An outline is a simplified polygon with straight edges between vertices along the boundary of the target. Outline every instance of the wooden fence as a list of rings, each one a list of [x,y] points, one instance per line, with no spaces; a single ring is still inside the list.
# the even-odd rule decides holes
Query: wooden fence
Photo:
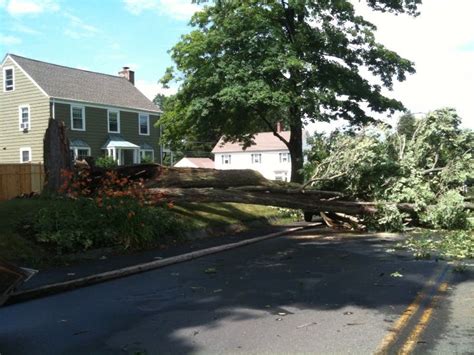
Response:
[[[28,194],[34,192],[41,192],[44,184],[44,176],[45,178],[43,164],[39,163],[32,163],[30,164],[0,164],[0,201],[10,199],[22,194]]]

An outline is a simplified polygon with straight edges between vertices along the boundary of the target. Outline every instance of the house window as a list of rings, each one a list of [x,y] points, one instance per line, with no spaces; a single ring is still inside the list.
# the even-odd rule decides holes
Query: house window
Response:
[[[10,91],[14,91],[15,87],[14,82],[14,71],[13,67],[4,67],[3,70],[4,85],[3,87],[5,92]]]
[[[76,160],[83,160],[87,157],[91,156],[90,149],[88,148],[76,148],[78,149],[74,149],[74,155]]]
[[[139,134],[142,135],[149,135],[149,115],[140,113],[139,116]]]
[[[30,109],[29,105],[23,105],[19,106],[19,130],[22,131],[26,131],[30,129],[31,128],[30,115]]]
[[[285,163],[290,162],[290,154],[288,153],[279,153],[279,162],[281,163]]]
[[[140,152],[140,162],[154,162],[154,150],[145,149],[141,149]]]
[[[72,106],[71,109],[71,128],[72,130],[85,131],[85,111],[84,107],[80,106]]]
[[[275,172],[275,180],[278,181],[288,181],[288,173],[285,171],[277,171],[279,172]]]
[[[258,155],[256,152],[255,154],[251,154],[251,158],[252,164],[260,164],[262,161],[262,155],[258,153]]]
[[[108,132],[111,133],[120,133],[120,118],[119,111],[108,110]]]
[[[222,163],[223,165],[227,165],[231,164],[231,155],[229,154],[223,154],[222,157]]]
[[[32,161],[32,152],[30,147],[22,147],[24,148],[20,148],[20,163],[27,163]]]

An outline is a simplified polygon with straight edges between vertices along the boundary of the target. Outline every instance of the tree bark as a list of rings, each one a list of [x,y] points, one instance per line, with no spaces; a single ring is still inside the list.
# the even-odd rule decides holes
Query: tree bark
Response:
[[[380,203],[343,200],[345,196],[339,192],[308,189],[302,189],[302,185],[268,180],[259,173],[252,170],[222,170],[191,168],[175,168],[163,167],[157,164],[148,164],[123,167],[113,169],[120,178],[126,177],[132,180],[144,179],[144,184],[149,193],[163,195],[168,202],[233,202],[298,209],[315,213],[324,212],[332,212],[350,215],[370,215],[376,213]],[[108,170],[96,168],[92,171],[91,191],[100,183]],[[416,205],[404,203],[395,205],[402,212],[406,212],[412,215],[416,215]],[[465,208],[473,208],[468,203]]]
[[[66,134],[64,122],[50,118],[47,129],[45,133],[43,150],[44,156],[45,180],[45,186],[44,191],[50,193],[57,193],[63,182],[62,170],[70,170],[72,167],[72,162],[70,154],[69,143]]]
[[[374,214],[377,210],[377,204],[370,202],[361,202],[330,200],[324,200],[314,195],[302,193],[270,193],[251,191],[244,191],[241,189],[231,188],[225,189],[203,188],[154,188],[149,190],[150,193],[164,194],[166,200],[177,203],[184,202],[229,202],[253,204],[306,210],[316,212],[338,212],[353,215],[367,215]],[[415,206],[400,205],[401,210],[413,210]]]
[[[290,126],[290,139],[288,147],[290,152],[291,160],[291,177],[290,182],[302,184],[304,182],[303,165],[303,128],[300,116],[297,107],[292,107],[290,110],[291,119]]]

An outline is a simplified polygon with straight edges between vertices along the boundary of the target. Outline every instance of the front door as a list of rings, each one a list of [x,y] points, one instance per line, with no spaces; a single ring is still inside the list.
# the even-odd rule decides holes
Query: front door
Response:
[[[134,163],[134,151],[131,149],[123,149],[122,152],[122,165],[133,165]]]

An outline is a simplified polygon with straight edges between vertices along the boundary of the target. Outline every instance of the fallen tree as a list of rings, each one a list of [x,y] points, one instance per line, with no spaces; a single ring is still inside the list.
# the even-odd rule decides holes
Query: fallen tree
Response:
[[[253,170],[221,170],[194,168],[178,168],[166,167],[156,164],[139,165],[122,167],[108,170],[92,166],[86,177],[92,177],[90,186],[102,186],[104,180],[113,175],[118,181],[139,182],[149,196],[159,196],[155,200],[177,203],[202,202],[229,202],[255,204],[302,210],[315,214],[322,212],[327,214],[326,219],[339,220],[347,224],[349,219],[341,215],[358,216],[374,216],[383,208],[390,206],[415,218],[420,209],[416,204],[408,203],[373,202],[350,200],[342,192],[321,190],[298,184],[267,180],[259,173]],[[361,222],[356,218],[352,221],[352,225]],[[470,204],[466,204],[466,208],[472,208]],[[91,189],[92,195],[95,190]]]
[[[148,195],[153,203],[174,202],[232,202],[264,205],[303,210],[310,214],[324,213],[323,218],[329,225],[359,226],[377,219],[387,221],[393,226],[392,220],[400,227],[409,218],[412,223],[420,223],[420,214],[436,210],[430,205],[436,202],[433,198],[426,203],[419,203],[415,200],[395,199],[385,193],[358,193],[376,185],[378,191],[385,192],[385,186],[395,189],[393,179],[399,179],[399,175],[386,173],[396,160],[389,153],[379,165],[373,160],[387,143],[371,137],[362,135],[354,141],[352,137],[344,137],[349,143],[329,156],[318,167],[312,183],[303,185],[265,179],[261,174],[253,170],[217,170],[211,169],[166,167],[156,164],[148,164],[120,167],[109,169],[97,167],[92,159],[81,163],[77,162],[74,172],[68,175],[82,182],[74,184],[80,188],[80,196],[93,196],[106,185],[107,189],[115,190],[128,189],[132,183],[134,190],[143,190],[134,196]],[[67,154],[65,139],[50,140],[52,146],[58,147],[60,161],[64,161]],[[421,176],[439,173],[436,164],[448,160],[439,158],[439,153],[435,152],[435,157],[428,173],[424,167]],[[51,186],[50,179],[54,177],[57,186],[57,166],[51,168],[47,165],[48,186]],[[346,177],[358,172],[360,166],[365,167],[364,174],[355,176],[352,180]],[[461,202],[461,209],[473,209],[473,203]],[[444,212],[434,211],[438,221]],[[398,156],[410,155],[403,150],[399,150]],[[67,188],[62,191],[71,194],[71,189]],[[444,186],[453,183],[452,177]],[[402,168],[398,167],[397,174]],[[55,170],[53,174],[48,170]]]
[[[474,178],[474,131],[460,127],[461,120],[454,109],[446,108],[431,112],[422,117],[418,118],[408,114],[400,118],[396,128],[379,125],[366,126],[361,130],[338,131],[330,136],[314,134],[306,168],[307,186],[318,189],[340,191],[348,200],[377,201],[388,201],[394,204],[407,203],[416,207],[416,217],[419,223],[437,229],[461,229],[470,228],[469,216],[465,209],[472,209],[468,192]],[[378,218],[386,229],[392,229],[390,225],[403,226],[406,218],[400,209],[393,209],[388,206]]]

